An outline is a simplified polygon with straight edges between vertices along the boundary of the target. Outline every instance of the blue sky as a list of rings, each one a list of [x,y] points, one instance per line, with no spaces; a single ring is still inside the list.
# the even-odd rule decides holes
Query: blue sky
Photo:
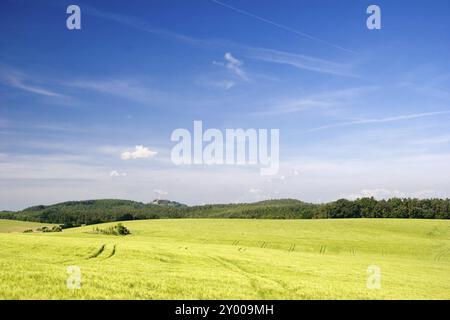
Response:
[[[0,209],[18,209],[31,205],[90,198],[124,198],[148,202],[155,198],[168,198],[192,204],[250,201],[291,197],[314,202],[333,200],[342,197],[375,196],[448,197],[450,193],[450,59],[449,1],[269,1],[201,0],[191,1],[150,1],[2,1],[0,5],[0,203]],[[205,128],[280,128],[280,173],[273,177],[262,177],[256,168],[237,166],[175,166],[170,162],[171,132],[177,128],[192,128],[194,120],[202,120]],[[382,15],[382,30],[368,30],[366,8],[371,4],[380,5]],[[81,7],[81,30],[67,30],[66,9],[72,3]],[[146,157],[125,159],[120,155],[141,145],[151,152]]]

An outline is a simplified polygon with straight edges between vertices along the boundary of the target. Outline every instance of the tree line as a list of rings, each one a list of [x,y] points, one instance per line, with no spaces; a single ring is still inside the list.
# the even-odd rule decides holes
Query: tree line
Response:
[[[387,200],[377,200],[373,198],[362,198],[355,200],[340,199],[336,201],[322,204],[314,204],[292,199],[270,200],[253,203],[225,204],[217,204],[197,206],[144,204],[139,202],[124,200],[105,200],[71,201],[48,206],[35,206],[16,212],[0,212],[0,219],[9,219],[59,224],[66,228],[70,227],[116,221],[173,218],[228,218],[251,219],[295,219],[382,218],[438,219],[450,219],[450,199],[406,199],[395,198]]]

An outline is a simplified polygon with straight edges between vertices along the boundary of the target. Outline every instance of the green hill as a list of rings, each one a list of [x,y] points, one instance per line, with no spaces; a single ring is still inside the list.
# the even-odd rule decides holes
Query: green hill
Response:
[[[115,221],[175,218],[229,218],[252,219],[301,219],[324,218],[403,218],[450,219],[450,199],[444,199],[391,199],[378,201],[372,198],[363,198],[352,201],[343,199],[325,204],[312,204],[293,199],[287,199],[269,200],[252,203],[224,204],[214,204],[198,206],[187,206],[177,202],[166,200],[157,200],[151,203],[145,203],[127,200],[107,199],[100,200],[70,201],[47,206],[43,205],[30,207],[18,212],[0,212],[0,218],[47,223],[55,223],[69,227]]]

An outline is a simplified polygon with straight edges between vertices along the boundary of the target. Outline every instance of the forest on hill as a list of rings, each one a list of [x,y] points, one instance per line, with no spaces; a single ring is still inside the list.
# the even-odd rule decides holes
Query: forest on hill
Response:
[[[434,219],[450,219],[450,199],[406,199],[395,198],[387,200],[377,200],[373,198],[362,198],[353,201],[344,199],[322,204],[314,204],[292,199],[269,200],[252,203],[224,204],[215,204],[196,206],[189,206],[173,201],[159,200],[147,204],[135,201],[110,199],[78,201],[70,201],[47,206],[43,205],[33,206],[17,212],[0,211],[0,219],[8,219],[59,224],[68,227],[116,221],[173,218],[228,218],[251,219],[308,219],[351,218],[393,218]]]

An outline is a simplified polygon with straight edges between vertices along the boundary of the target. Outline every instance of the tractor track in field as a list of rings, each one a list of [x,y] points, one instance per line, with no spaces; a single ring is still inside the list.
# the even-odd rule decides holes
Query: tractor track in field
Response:
[[[440,262],[442,258],[446,256],[446,255],[450,253],[450,248],[449,248],[442,250],[435,255],[434,257],[434,261],[439,262]]]
[[[209,256],[209,258],[225,267],[229,270],[244,276],[249,282],[251,286],[255,291],[261,299],[265,299],[265,295],[258,284],[258,283],[263,282],[268,282],[275,285],[279,287],[284,291],[288,291],[286,285],[280,281],[275,280],[266,278],[256,274],[254,274],[246,270],[241,266],[236,263],[224,258],[219,257],[215,257]]]
[[[108,259],[114,256],[116,252],[116,245],[115,243],[111,252],[105,259]]]
[[[102,255],[106,251],[107,245],[105,244],[103,244],[97,251],[92,254],[87,258],[88,260],[98,258]],[[111,252],[107,256],[103,258],[104,260],[107,259],[111,258],[115,255],[117,251],[116,244],[114,244],[112,249]]]
[[[99,249],[87,258],[87,259],[91,259],[96,258],[101,255],[104,250],[105,250],[106,244],[103,244]]]
[[[268,247],[269,243],[269,242],[264,241],[260,241],[258,245],[256,245],[260,248],[265,249]],[[296,244],[294,243],[290,243],[288,248],[287,251],[290,252],[294,252],[296,248]],[[233,246],[239,246],[240,243],[240,240],[235,240],[230,244]],[[240,247],[239,247],[239,251],[245,250],[244,248]]]

